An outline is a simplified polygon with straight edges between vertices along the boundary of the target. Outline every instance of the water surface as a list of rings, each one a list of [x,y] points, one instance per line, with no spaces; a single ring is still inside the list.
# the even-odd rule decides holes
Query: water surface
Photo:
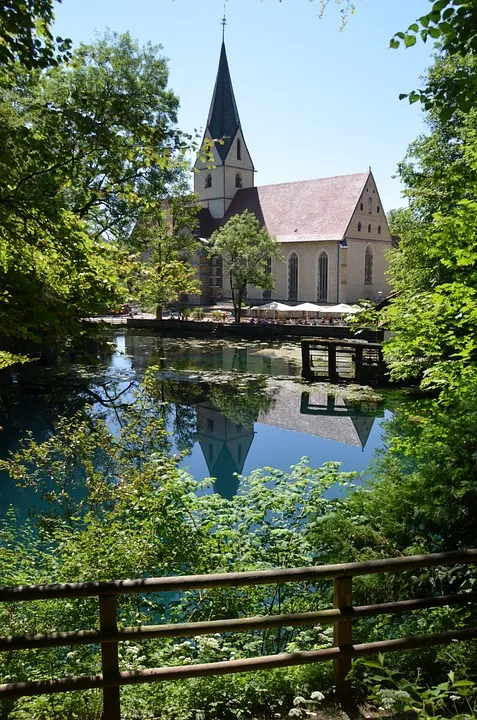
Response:
[[[171,451],[183,455],[180,466],[187,469],[196,479],[215,477],[213,489],[229,498],[239,489],[238,475],[248,474],[254,469],[268,466],[286,470],[306,455],[314,467],[328,461],[340,461],[344,470],[363,472],[369,467],[376,450],[382,446],[381,424],[387,413],[383,403],[365,401],[351,402],[318,385],[304,385],[299,382],[300,360],[300,343],[269,343],[226,340],[168,338],[145,332],[118,331],[109,333],[111,352],[99,354],[94,364],[77,362],[64,369],[23,366],[9,384],[2,387],[3,430],[0,434],[0,458],[17,449],[29,431],[38,442],[53,434],[59,415],[69,415],[90,403],[94,412],[102,414],[114,431],[122,405],[131,401],[146,372],[153,376],[158,400],[158,411],[164,419],[171,436]],[[23,515],[31,505],[38,512],[43,508],[31,488],[18,488],[4,473],[0,478],[0,514],[13,504]]]

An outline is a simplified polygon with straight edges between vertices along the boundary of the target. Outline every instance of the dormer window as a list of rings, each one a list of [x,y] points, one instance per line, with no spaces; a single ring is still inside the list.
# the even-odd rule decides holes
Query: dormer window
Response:
[[[237,139],[236,144],[237,156],[237,160],[241,160],[241,140],[239,139]]]
[[[242,177],[240,173],[237,173],[235,177],[235,187],[237,188],[241,188],[243,187],[242,182]]]
[[[212,186],[212,177],[210,173],[209,173],[206,175],[204,188],[211,188]]]

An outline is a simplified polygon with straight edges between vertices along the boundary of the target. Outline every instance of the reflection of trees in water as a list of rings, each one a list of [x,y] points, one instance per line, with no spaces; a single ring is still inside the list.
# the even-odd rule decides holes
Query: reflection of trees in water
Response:
[[[260,413],[265,413],[271,409],[275,403],[274,394],[267,386],[266,380],[261,378],[227,384],[212,386],[209,393],[209,400],[212,405],[231,421],[245,427],[252,427]]]
[[[185,376],[183,382],[165,378],[162,372],[149,369],[145,379],[145,386],[152,397],[160,399],[160,411],[164,420],[173,430],[177,449],[184,454],[190,453],[194,444],[199,441],[210,474],[216,479],[215,488],[223,497],[230,497],[237,491],[238,485],[236,474],[241,472],[254,436],[253,427],[260,413],[269,411],[273,406],[275,391],[268,388],[266,378],[236,377],[228,373],[222,373],[214,378],[198,382],[189,381]]]
[[[276,391],[269,388],[266,379],[262,377],[243,377],[235,378],[229,373],[217,375],[216,379],[210,379],[210,375],[204,374],[204,381],[191,381],[185,374],[183,380],[177,380],[165,378],[162,373],[150,368],[146,373],[144,380],[144,386],[149,393],[163,403],[174,404],[176,416],[175,422],[179,428],[190,423],[190,412],[191,406],[207,400],[230,421],[250,428],[261,413],[265,413],[273,407],[275,401],[274,397]],[[173,410],[169,407],[165,411],[169,418]]]

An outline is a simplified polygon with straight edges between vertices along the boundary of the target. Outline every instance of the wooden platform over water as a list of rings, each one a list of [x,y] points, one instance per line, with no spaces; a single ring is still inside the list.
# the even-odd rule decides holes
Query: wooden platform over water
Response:
[[[384,362],[381,343],[377,343],[354,341],[326,338],[317,338],[315,339],[301,341],[302,363],[302,378],[311,381],[319,381],[338,382],[353,381],[362,384],[382,384],[387,382],[386,367]]]

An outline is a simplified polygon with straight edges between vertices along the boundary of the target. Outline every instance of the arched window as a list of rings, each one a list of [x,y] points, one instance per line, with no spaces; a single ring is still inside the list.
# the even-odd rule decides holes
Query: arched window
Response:
[[[361,201],[360,206],[360,211],[363,211],[364,207],[363,203]]]
[[[372,199],[370,196],[368,199],[368,213],[371,214],[372,212]]]
[[[327,253],[323,251],[319,254],[317,265],[317,301],[327,301],[328,293],[328,257]]]
[[[298,299],[298,256],[294,251],[290,256],[288,260],[288,300],[295,301]]]
[[[381,206],[377,205],[377,209],[376,211],[378,215],[380,212],[380,207]]]
[[[357,226],[358,232],[361,232],[362,228],[362,226],[361,222],[358,222],[358,228]]]
[[[212,177],[210,173],[208,174],[207,174],[205,179],[205,183],[204,187],[207,188],[211,188],[212,186]]]
[[[236,145],[237,155],[237,160],[241,160],[241,143],[240,139],[237,139]]]
[[[237,173],[235,177],[235,187],[238,188],[242,188],[242,177],[240,173]]]
[[[373,280],[373,251],[372,246],[368,245],[365,251],[364,274],[364,284],[372,284]]]
[[[368,233],[371,233],[371,224],[368,224]]]
[[[378,228],[378,234],[381,234],[381,225],[379,225]]]

